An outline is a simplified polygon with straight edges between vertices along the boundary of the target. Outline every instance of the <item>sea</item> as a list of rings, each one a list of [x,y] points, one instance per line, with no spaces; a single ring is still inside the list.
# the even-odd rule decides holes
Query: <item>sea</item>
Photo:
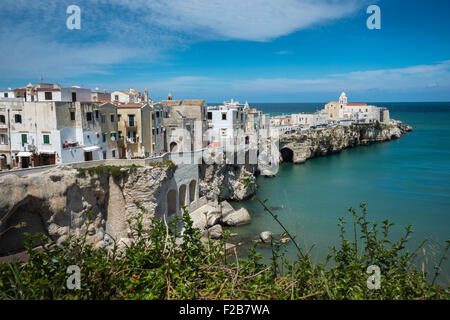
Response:
[[[337,154],[307,160],[304,164],[283,163],[275,178],[257,177],[258,198],[267,200],[267,204],[296,237],[304,251],[313,246],[310,254],[315,263],[323,263],[330,252],[329,247],[340,245],[338,222],[340,216],[347,221],[347,237],[353,238],[352,215],[347,211],[351,207],[359,210],[360,203],[366,203],[368,219],[379,224],[386,219],[396,224],[392,227],[390,239],[399,240],[405,233],[405,227],[411,224],[414,230],[405,248],[413,252],[424,239],[428,239],[417,258],[416,267],[427,272],[432,277],[444,251],[446,240],[450,239],[450,102],[392,103],[380,103],[374,102],[370,104],[389,108],[391,118],[401,121],[412,126],[414,130],[397,140],[347,149]],[[233,230],[243,242],[240,255],[245,255],[251,246],[252,239],[263,231],[270,231],[280,235],[283,230],[255,200],[231,203],[236,208],[245,207],[251,213],[252,221],[250,225],[238,227]],[[266,113],[277,115],[315,111],[323,108],[324,103],[250,103],[251,107],[256,107]],[[450,257],[442,263],[438,282],[446,286],[450,283]],[[297,251],[292,243],[286,247],[289,259],[296,259]],[[271,255],[270,247],[259,247],[260,251],[267,261]]]

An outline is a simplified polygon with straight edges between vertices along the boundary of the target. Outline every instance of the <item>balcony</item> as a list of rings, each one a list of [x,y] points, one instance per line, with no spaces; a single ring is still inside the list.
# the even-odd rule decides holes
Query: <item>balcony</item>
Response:
[[[134,137],[128,137],[130,138],[126,138],[125,142],[128,144],[135,144],[139,143],[139,139],[138,137],[132,138]]]

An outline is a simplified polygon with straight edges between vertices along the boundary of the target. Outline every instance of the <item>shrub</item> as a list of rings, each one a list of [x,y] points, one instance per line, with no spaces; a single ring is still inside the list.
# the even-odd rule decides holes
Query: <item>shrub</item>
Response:
[[[144,209],[133,219],[128,221],[135,241],[121,249],[115,241],[109,249],[104,248],[94,249],[93,245],[86,242],[87,233],[80,237],[71,236],[58,247],[42,234],[29,235],[25,244],[30,259],[25,263],[14,262],[0,264],[0,299],[7,299],[450,299],[449,290],[426,282],[426,276],[414,268],[413,263],[417,251],[411,254],[403,248],[411,231],[410,225],[406,228],[404,237],[394,243],[388,240],[391,223],[384,221],[379,231],[377,224],[368,222],[366,208],[362,203],[360,216],[353,209],[349,209],[353,219],[353,236],[351,241],[347,239],[344,219],[339,220],[341,244],[339,248],[332,248],[325,264],[313,264],[309,256],[309,250],[304,253],[300,247],[297,260],[290,262],[286,256],[286,245],[276,241],[272,242],[272,257],[269,264],[261,263],[262,255],[256,251],[256,243],[246,258],[238,259],[236,252],[231,256],[224,250],[228,234],[220,241],[203,240],[199,229],[195,229],[188,213],[184,208],[181,220],[176,217],[166,224],[162,220],[151,219],[151,227],[144,227],[143,217],[146,213]],[[68,290],[66,286],[67,275],[66,270],[69,265],[78,265],[81,270],[81,289]],[[367,286],[368,275],[366,271],[369,265],[377,265],[381,272],[381,289],[371,291]],[[34,240],[40,240],[41,249],[31,248]],[[182,233],[178,228],[181,222],[185,226]],[[334,262],[333,266],[325,267],[330,260]]]

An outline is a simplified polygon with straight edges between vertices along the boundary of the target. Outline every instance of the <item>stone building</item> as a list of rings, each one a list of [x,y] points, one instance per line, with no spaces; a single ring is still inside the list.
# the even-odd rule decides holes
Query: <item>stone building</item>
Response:
[[[147,104],[126,104],[122,105],[118,105],[118,113],[119,121],[118,126],[119,136],[123,136],[124,141],[123,146],[122,155],[125,154],[125,158],[130,158],[147,157],[151,155],[152,147],[152,139],[151,135],[152,129],[152,112],[151,107]]]
[[[373,105],[369,105],[365,103],[349,103],[345,92],[342,93],[338,101],[331,102],[325,105],[325,108],[320,112],[327,114],[330,119],[336,121],[344,120],[347,121],[351,121],[355,123],[373,123],[377,120],[384,123],[389,123],[389,113],[386,108],[380,108]]]
[[[159,102],[163,107],[163,115],[164,113],[163,125],[165,129],[165,150],[170,152],[198,150],[204,148],[207,144],[207,140],[202,138],[207,129],[207,106],[205,100],[172,100],[171,95],[169,99]]]
[[[100,121],[102,144],[102,153],[103,159],[116,159],[121,158],[125,155],[122,154],[123,148],[123,136],[119,133],[118,126],[118,117],[117,106],[111,103],[104,103],[99,106],[100,116]]]

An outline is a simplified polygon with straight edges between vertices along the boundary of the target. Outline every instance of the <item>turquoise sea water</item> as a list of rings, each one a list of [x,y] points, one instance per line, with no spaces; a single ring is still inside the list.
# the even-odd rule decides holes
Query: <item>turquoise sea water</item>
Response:
[[[329,252],[328,247],[334,245],[338,246],[338,217],[346,217],[351,222],[351,215],[346,211],[350,207],[358,208],[360,202],[366,202],[370,219],[379,222],[388,219],[396,224],[392,230],[392,237],[398,240],[404,233],[404,227],[412,223],[414,231],[408,249],[413,250],[427,236],[430,240],[425,252],[418,259],[420,267],[423,261],[426,270],[431,272],[443,249],[445,240],[450,238],[450,103],[378,103],[391,109],[391,118],[397,119],[413,126],[414,130],[398,140],[344,150],[338,154],[309,160],[304,164],[282,164],[276,178],[257,177],[257,182],[259,187],[258,196],[262,199],[268,199],[269,206],[280,207],[275,212],[292,233],[296,234],[304,249],[314,243],[312,257],[318,262],[323,261]],[[252,224],[234,229],[244,239],[249,240],[262,231],[269,230],[281,234],[281,229],[272,219],[254,200],[232,204],[236,207],[246,206],[252,216]],[[273,114],[313,111],[324,104],[254,104],[264,111]],[[450,280],[450,259],[444,263],[440,282],[448,285]],[[296,254],[295,248],[290,244],[289,254],[293,259]],[[270,256],[270,249],[260,249],[266,257]]]

